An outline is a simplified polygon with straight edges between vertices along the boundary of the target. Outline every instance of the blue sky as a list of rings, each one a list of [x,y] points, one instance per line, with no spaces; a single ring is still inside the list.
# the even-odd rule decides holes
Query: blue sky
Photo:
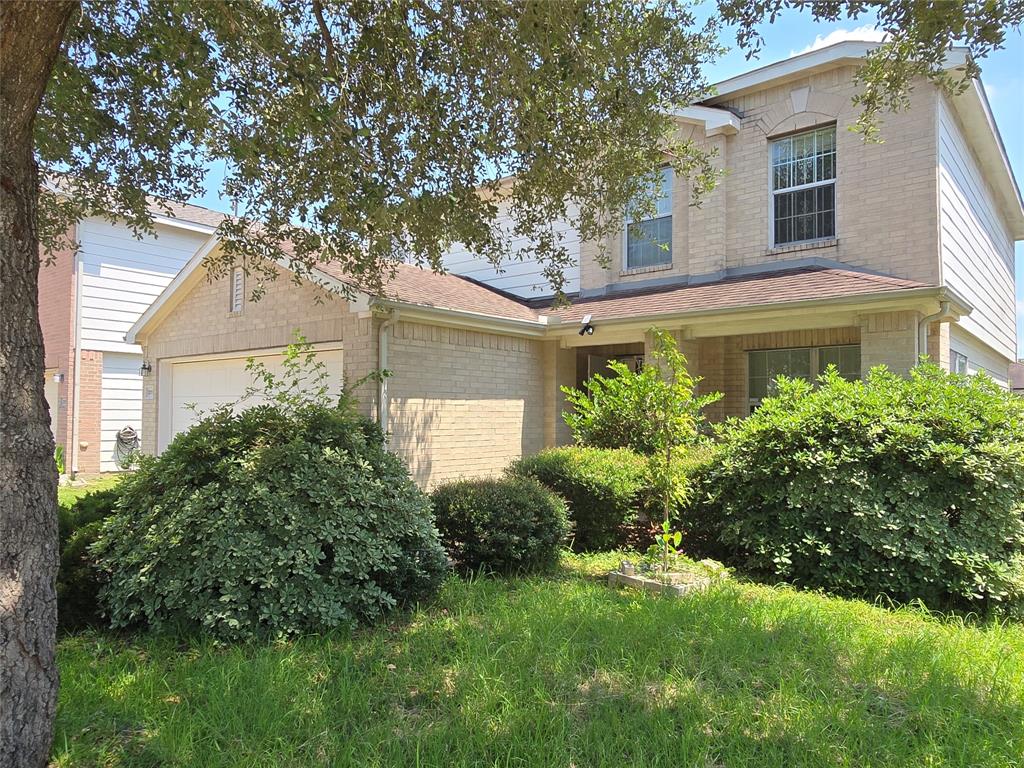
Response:
[[[774,25],[762,25],[765,46],[758,61],[747,61],[742,52],[732,50],[710,69],[707,77],[713,82],[723,80],[763,64],[783,59],[814,46],[819,47],[848,38],[861,39],[869,38],[875,30],[869,17],[832,24],[815,24],[808,13],[790,11],[782,15]],[[1018,31],[1007,34],[1006,47],[981,62],[982,78],[1014,172],[1020,184],[1024,175],[1024,41]],[[1016,246],[1018,357],[1024,358],[1024,242]],[[207,193],[191,201],[214,209],[228,210],[230,203],[220,198],[219,191],[224,172],[223,165],[211,167],[207,180]]]

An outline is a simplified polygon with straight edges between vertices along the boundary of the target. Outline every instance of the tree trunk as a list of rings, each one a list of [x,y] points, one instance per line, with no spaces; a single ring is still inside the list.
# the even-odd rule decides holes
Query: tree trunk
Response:
[[[55,586],[57,563],[57,478],[49,413],[44,397],[44,359],[42,334],[38,317],[38,272],[40,264],[37,223],[39,180],[33,153],[33,124],[75,3],[7,0],[0,2],[0,767],[45,766],[49,758],[58,684],[55,654],[57,612]]]

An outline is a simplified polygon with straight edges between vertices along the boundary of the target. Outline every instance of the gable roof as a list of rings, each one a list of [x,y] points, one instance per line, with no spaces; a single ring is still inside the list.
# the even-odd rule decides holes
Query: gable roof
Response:
[[[439,274],[417,266],[397,263],[394,276],[385,283],[383,293],[376,297],[383,301],[518,320],[539,322],[539,314],[526,303],[508,294],[466,277],[450,274]],[[344,273],[338,264],[319,264],[315,269],[360,291],[361,286]]]

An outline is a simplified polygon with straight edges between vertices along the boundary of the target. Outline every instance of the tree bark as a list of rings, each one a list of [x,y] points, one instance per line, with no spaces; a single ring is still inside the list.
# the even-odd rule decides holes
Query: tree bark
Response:
[[[45,766],[49,760],[58,686],[55,658],[57,612],[55,586],[57,563],[57,478],[49,412],[44,397],[44,363],[43,340],[38,315],[38,273],[40,261],[37,222],[39,179],[33,151],[33,125],[75,3],[7,0],[0,2],[0,767]]]

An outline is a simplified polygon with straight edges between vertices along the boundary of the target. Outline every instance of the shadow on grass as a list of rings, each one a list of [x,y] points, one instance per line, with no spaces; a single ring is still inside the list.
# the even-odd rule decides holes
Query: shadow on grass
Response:
[[[289,643],[220,648],[201,641],[183,650],[171,639],[139,638],[130,642],[89,633],[64,640],[60,652],[63,681],[55,754],[58,765],[591,765],[700,766],[940,765],[1009,766],[1024,752],[1024,631],[1019,627],[968,628],[944,624],[908,611],[885,612],[866,605],[786,591],[729,584],[682,600],[619,592],[578,577],[450,580],[436,604],[388,625]]]

